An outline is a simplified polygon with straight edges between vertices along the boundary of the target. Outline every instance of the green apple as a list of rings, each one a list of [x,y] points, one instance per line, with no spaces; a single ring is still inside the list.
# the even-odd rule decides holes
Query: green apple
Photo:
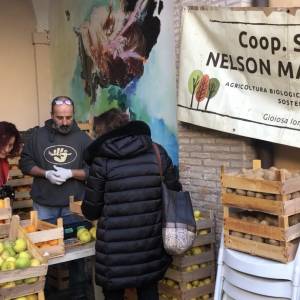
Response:
[[[10,258],[10,254],[6,248],[2,253],[1,255],[2,259],[6,260],[9,256]]]
[[[8,282],[1,286],[3,288],[11,288],[16,286],[15,282],[13,280],[12,282]]]
[[[96,240],[96,227],[94,226],[89,230],[91,235],[94,240]]]
[[[82,230],[79,234],[79,240],[84,243],[90,242],[92,237],[89,231],[87,230]]]
[[[16,267],[16,262],[12,261],[6,261],[6,260],[2,263],[1,267],[1,271],[3,271],[14,270]]]
[[[30,277],[32,278],[28,278],[24,279],[24,283],[28,284],[32,284],[38,281],[39,277]]]
[[[19,279],[21,280],[16,280],[15,283],[16,285],[20,285],[24,283],[23,279]]]
[[[31,258],[30,265],[32,267],[40,266],[41,264],[41,263],[38,259],[34,258],[32,260]]]
[[[13,248],[6,248],[6,252],[7,250],[9,252],[9,256],[13,256],[12,257],[16,256],[16,254]]]
[[[201,214],[200,210],[196,209],[194,211],[194,217],[198,219],[201,218]]]
[[[4,260],[0,255],[0,270],[2,265],[2,264],[4,261]]]
[[[15,262],[17,270],[18,269],[24,269],[29,267],[30,265],[30,259],[29,259],[26,257],[20,257],[18,258],[17,258],[16,262]]]
[[[30,260],[32,258],[31,254],[27,251],[21,251],[18,255],[19,258],[26,258]]]
[[[14,250],[19,253],[20,252],[25,251],[27,248],[27,244],[25,239],[19,238],[15,241],[14,248]]]
[[[0,255],[4,250],[4,246],[3,242],[0,242]]]
[[[84,227],[77,227],[77,237],[79,240],[79,236],[81,233],[82,232],[85,230],[88,230]]]
[[[6,242],[5,240],[3,244],[5,249],[9,248],[13,248],[13,242],[8,240],[6,240]]]

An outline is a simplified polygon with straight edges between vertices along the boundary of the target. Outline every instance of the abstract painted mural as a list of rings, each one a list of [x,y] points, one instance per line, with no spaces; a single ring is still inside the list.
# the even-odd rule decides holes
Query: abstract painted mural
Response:
[[[178,154],[176,108],[176,77],[173,20],[173,1],[135,0],[85,0],[63,0],[59,1],[51,1],[50,17],[51,62],[53,81],[53,95],[70,95],[75,103],[75,116],[78,121],[84,122],[101,113],[113,107],[117,107],[129,113],[132,119],[141,120],[147,122],[151,129],[153,140],[161,144],[166,148],[174,163],[178,165]]]

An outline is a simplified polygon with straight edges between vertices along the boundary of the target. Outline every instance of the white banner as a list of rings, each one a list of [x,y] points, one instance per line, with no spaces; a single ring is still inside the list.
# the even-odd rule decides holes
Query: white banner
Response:
[[[178,111],[178,120],[234,134],[300,147],[300,10],[294,9],[277,10],[269,8],[262,9],[228,8],[202,8],[190,6],[183,9],[180,63]]]

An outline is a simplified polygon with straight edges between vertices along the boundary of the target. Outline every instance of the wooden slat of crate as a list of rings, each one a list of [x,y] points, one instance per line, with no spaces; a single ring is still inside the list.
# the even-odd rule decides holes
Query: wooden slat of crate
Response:
[[[27,191],[21,192],[15,191],[15,198],[17,199],[30,198],[30,192],[29,190]]]
[[[205,235],[197,235],[195,239],[192,247],[200,246],[205,245],[207,245],[215,242],[215,236],[213,231]]]
[[[9,185],[13,187],[28,185],[31,185],[33,181],[33,178],[31,177],[23,177],[25,178],[15,179],[11,179],[6,183]]]
[[[233,175],[222,174],[221,178],[222,186],[225,187],[237,189],[247,190],[264,193],[277,194],[281,194],[282,192],[282,186],[283,186],[281,181],[275,181],[256,179],[252,179],[244,177],[232,176]],[[300,181],[298,181],[298,184],[300,184]]]
[[[168,278],[174,280],[178,282],[185,283],[195,280],[202,279],[209,277],[211,277],[214,272],[214,265],[210,265],[204,268],[200,268],[194,271],[190,272],[186,272],[175,270],[171,268],[168,269],[165,275]]]
[[[20,157],[18,156],[16,157],[8,158],[8,161],[9,165],[18,165],[19,163]]]
[[[286,263],[293,260],[297,250],[298,244],[288,243],[286,247],[284,246],[275,246],[268,244],[242,238],[230,235],[225,234],[225,244],[228,248],[252,254],[252,255],[261,256],[270,259]]]
[[[45,284],[45,276],[43,279],[36,282],[32,284],[22,284],[12,288],[4,288],[0,289],[0,300],[12,299],[15,298],[29,295],[31,294],[35,294],[40,292],[43,291]],[[38,296],[38,300],[43,299],[42,295]]]
[[[160,283],[159,284],[159,292],[168,295],[170,295],[177,298],[177,299],[184,300],[191,300],[189,299],[194,298],[207,294],[212,294],[214,291],[214,283],[209,284],[201,287],[193,288],[189,290],[182,290],[167,286],[167,285]]]
[[[222,201],[223,205],[225,205],[243,209],[254,210],[263,212],[275,215],[291,215],[295,214],[300,213],[300,198],[296,198],[288,200],[289,201],[271,200],[265,199],[246,196],[239,195],[232,193],[222,193]]]
[[[233,207],[251,210],[256,210],[276,215],[283,214],[284,214],[284,206],[282,201],[270,200],[265,199],[246,196],[243,196],[231,193],[222,193],[222,201],[223,205],[231,206]],[[299,205],[299,209],[300,211],[300,207]]]
[[[211,250],[204,252],[198,255],[192,255],[188,256],[186,255],[174,256],[173,259],[173,265],[177,266],[182,268],[190,266],[194,264],[199,264],[213,261],[215,256],[214,253],[214,249],[211,249]]]
[[[24,176],[21,170],[19,169],[10,169],[9,171],[9,175],[10,179],[12,177],[22,177]]]
[[[82,201],[75,201],[72,199],[70,199],[70,205],[69,203],[70,209],[70,211],[74,213],[78,214],[82,216],[82,212],[81,207]]]
[[[288,194],[296,192],[300,190],[300,176],[292,178],[290,178],[282,183],[282,194]]]
[[[213,228],[214,224],[213,225],[213,220],[208,218],[207,219],[203,219],[199,221],[196,221],[196,229],[199,230],[204,229]]]
[[[10,204],[10,199],[8,198],[7,198],[3,199],[4,208],[0,208],[0,220],[6,220],[11,219],[12,215],[12,210]]]
[[[282,241],[286,241],[286,235],[284,229],[284,228],[254,223],[252,223],[245,221],[229,217],[224,219],[224,226],[225,230],[231,230],[262,237],[278,240]]]
[[[33,203],[32,199],[27,199],[29,200],[24,200],[14,201],[12,205],[13,207],[13,209],[24,208],[28,208],[32,207]]]

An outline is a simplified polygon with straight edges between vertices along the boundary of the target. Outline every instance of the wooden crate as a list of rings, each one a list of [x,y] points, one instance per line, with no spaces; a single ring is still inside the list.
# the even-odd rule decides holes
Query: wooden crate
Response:
[[[300,221],[295,224],[291,224],[291,218],[297,216],[300,212],[300,197],[293,198],[294,193],[300,191],[300,176],[286,179],[283,170],[278,171],[277,180],[269,180],[249,178],[224,173],[224,168],[221,169],[222,197],[222,201],[224,208],[224,237],[225,245],[229,248],[275,260],[282,262],[287,262],[293,260],[298,246],[298,240],[300,237]],[[236,217],[236,211],[240,211],[246,215],[246,212],[253,212],[275,220],[271,225],[268,222],[256,221],[249,222],[246,217],[242,219]],[[254,161],[254,168],[260,168],[260,161]],[[257,198],[258,194],[268,198]],[[236,235],[236,232],[244,234],[245,238],[241,235]],[[245,191],[245,195],[241,194],[241,191]],[[267,244],[271,240],[274,244]]]
[[[27,245],[27,249],[33,258],[39,259],[42,265],[34,267],[29,267],[25,269],[18,269],[6,271],[0,271],[0,284],[11,282],[18,280],[22,280],[35,277],[38,277],[38,279],[35,283],[27,284],[23,283],[14,287],[6,288],[0,288],[0,300],[16,298],[25,295],[33,294],[43,290],[45,283],[45,276],[47,272],[48,267],[47,262],[40,254],[37,249],[34,245],[28,238],[24,230],[19,224],[19,217],[15,215],[12,218],[11,225],[9,229],[9,236],[8,240],[14,241],[17,238],[22,238],[26,240]]]
[[[85,131],[88,135],[92,137],[93,135],[93,123],[90,121],[86,122],[78,123],[79,128],[83,131]]]
[[[57,225],[52,224],[38,219],[37,211],[30,211],[30,219],[26,222],[22,222],[23,228],[30,226],[37,230],[35,231],[26,233],[31,242],[35,244],[40,254],[44,257],[50,258],[62,256],[65,254],[64,239],[64,235],[63,222],[62,218],[57,218]],[[49,245],[45,243],[50,241],[57,241],[57,244]],[[41,247],[38,246],[41,245]]]
[[[215,273],[215,254],[214,249],[215,241],[214,222],[211,214],[210,218],[206,218],[196,222],[197,228],[197,236],[191,249],[182,255],[174,256],[172,266],[167,271],[163,280],[159,284],[159,288],[160,294],[164,294],[178,299],[182,299],[186,300],[205,296],[206,299],[212,299],[214,289]],[[201,250],[201,253],[192,256],[193,249]],[[176,282],[175,286],[170,286],[167,284],[171,281]],[[193,281],[195,286],[190,286]]]
[[[72,212],[79,215],[83,216],[81,209],[81,207],[82,201],[75,201],[73,196],[70,196],[69,207],[71,212]]]
[[[0,213],[0,239],[7,238],[8,236],[9,229],[11,217],[12,217],[12,211],[9,198],[0,199],[0,200],[3,205],[3,208],[1,204]]]
[[[31,187],[33,180],[34,179],[30,176],[26,175],[25,176],[19,168],[19,162],[20,156],[12,158],[8,160],[10,168],[9,173],[9,179],[7,184],[15,188],[15,198],[12,204],[12,206],[13,210],[23,208],[31,208],[32,206],[32,200],[30,194]]]

